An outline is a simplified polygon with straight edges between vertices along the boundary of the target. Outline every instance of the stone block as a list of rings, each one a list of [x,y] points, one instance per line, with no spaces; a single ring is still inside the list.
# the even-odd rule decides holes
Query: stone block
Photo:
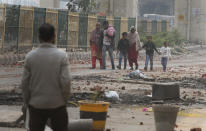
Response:
[[[160,84],[156,84],[152,85],[152,99],[155,100],[163,100],[172,99],[176,99],[180,98],[180,91],[179,84],[175,83],[158,83]]]

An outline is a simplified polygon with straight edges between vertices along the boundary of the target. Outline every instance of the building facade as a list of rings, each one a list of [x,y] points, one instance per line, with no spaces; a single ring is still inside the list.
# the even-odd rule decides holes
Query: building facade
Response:
[[[175,0],[175,25],[177,30],[181,33],[184,38],[191,42],[201,42],[206,43],[206,20],[205,16],[206,14],[206,10],[205,5],[206,7],[206,1],[204,0]]]
[[[59,5],[60,1],[58,0],[40,0],[40,7],[45,8],[59,8]]]
[[[174,0],[139,0],[139,12],[140,16],[143,16],[145,14],[155,14],[166,15],[173,16],[174,14]]]
[[[100,5],[99,12],[105,13],[104,14],[109,16],[126,17],[132,17],[136,18],[138,14],[138,0],[96,0],[98,1]]]

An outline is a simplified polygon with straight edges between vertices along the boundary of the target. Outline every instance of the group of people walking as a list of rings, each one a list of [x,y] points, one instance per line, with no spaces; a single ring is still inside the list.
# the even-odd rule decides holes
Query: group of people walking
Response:
[[[146,50],[146,57],[144,70],[147,71],[149,62],[150,62],[150,69],[152,72],[153,68],[153,58],[155,50],[159,55],[163,55],[162,56],[161,62],[163,67],[163,71],[166,71],[167,63],[169,57],[171,57],[170,49],[167,42],[165,42],[163,47],[161,48],[159,53],[156,47],[152,40],[152,36],[147,36],[147,42],[142,46],[141,47],[139,35],[134,26],[132,26],[129,32],[130,33],[124,32],[122,34],[122,38],[119,40],[117,48],[117,54],[119,54],[119,64],[117,67],[118,69],[122,69],[122,59],[124,59],[124,69],[128,68],[127,67],[127,59],[129,62],[130,70],[136,70],[139,68],[138,61],[139,52],[142,48]],[[96,28],[91,34],[90,41],[92,60],[92,69],[96,69],[96,60],[98,59],[100,63],[100,68],[102,69],[106,69],[106,52],[108,51],[110,58],[113,71],[115,68],[113,52],[115,47],[115,32],[114,28],[110,25],[108,21],[104,21],[103,25],[105,30],[101,30],[101,24],[99,23],[96,24]]]

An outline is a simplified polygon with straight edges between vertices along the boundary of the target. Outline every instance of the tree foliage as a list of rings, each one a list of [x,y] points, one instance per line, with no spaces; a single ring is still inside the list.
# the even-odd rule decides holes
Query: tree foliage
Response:
[[[168,45],[172,47],[176,46],[180,46],[185,40],[177,30],[174,30],[170,32],[161,32],[153,34],[152,35],[153,41],[156,45],[158,47],[164,46],[163,45],[164,42],[168,42],[170,44]],[[147,35],[140,26],[138,29],[138,30],[140,37],[141,40],[144,44],[147,40]]]
[[[99,8],[99,4],[97,4],[96,0],[69,0],[68,4],[67,5],[69,11],[83,13],[97,13],[97,9]]]

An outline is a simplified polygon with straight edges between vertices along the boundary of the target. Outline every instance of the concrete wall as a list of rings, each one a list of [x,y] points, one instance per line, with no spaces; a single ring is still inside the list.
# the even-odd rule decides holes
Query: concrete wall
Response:
[[[126,9],[127,11],[127,3],[126,5],[127,1],[123,0],[114,0],[113,15],[116,16],[121,16],[126,17],[127,13]]]
[[[138,14],[138,9],[137,4],[138,0],[98,0],[100,3],[100,7],[99,12],[103,12],[107,15],[119,16],[124,17],[132,17],[136,18]]]
[[[175,0],[175,28],[178,29],[178,30],[184,38],[187,38],[187,29],[188,19],[187,15],[188,17],[187,6],[187,0]]]
[[[109,13],[109,0],[97,0],[99,4],[99,10],[97,11],[105,13],[105,15],[108,15]],[[113,1],[114,0],[112,0],[112,1]]]
[[[108,16],[113,16],[128,17],[132,17],[136,18],[138,14],[138,9],[137,4],[138,0],[97,0],[100,4],[99,12],[103,12]],[[40,7],[47,8],[59,8],[59,1],[61,0],[40,0]]]
[[[204,0],[175,0],[175,15],[176,19],[175,21],[176,29],[188,40],[192,42],[198,42],[202,41],[202,42],[206,43],[206,10],[205,5],[206,7],[206,1]]]
[[[206,5],[206,0],[191,0],[191,10],[190,8],[191,15],[191,19],[190,36],[190,40],[196,42],[200,41],[204,41],[206,44],[206,7],[205,9]]]
[[[40,0],[40,7],[45,8],[59,8],[59,0]]]
[[[168,15],[174,15],[174,0],[139,0],[139,6],[140,16],[143,16],[145,14],[153,14]]]

